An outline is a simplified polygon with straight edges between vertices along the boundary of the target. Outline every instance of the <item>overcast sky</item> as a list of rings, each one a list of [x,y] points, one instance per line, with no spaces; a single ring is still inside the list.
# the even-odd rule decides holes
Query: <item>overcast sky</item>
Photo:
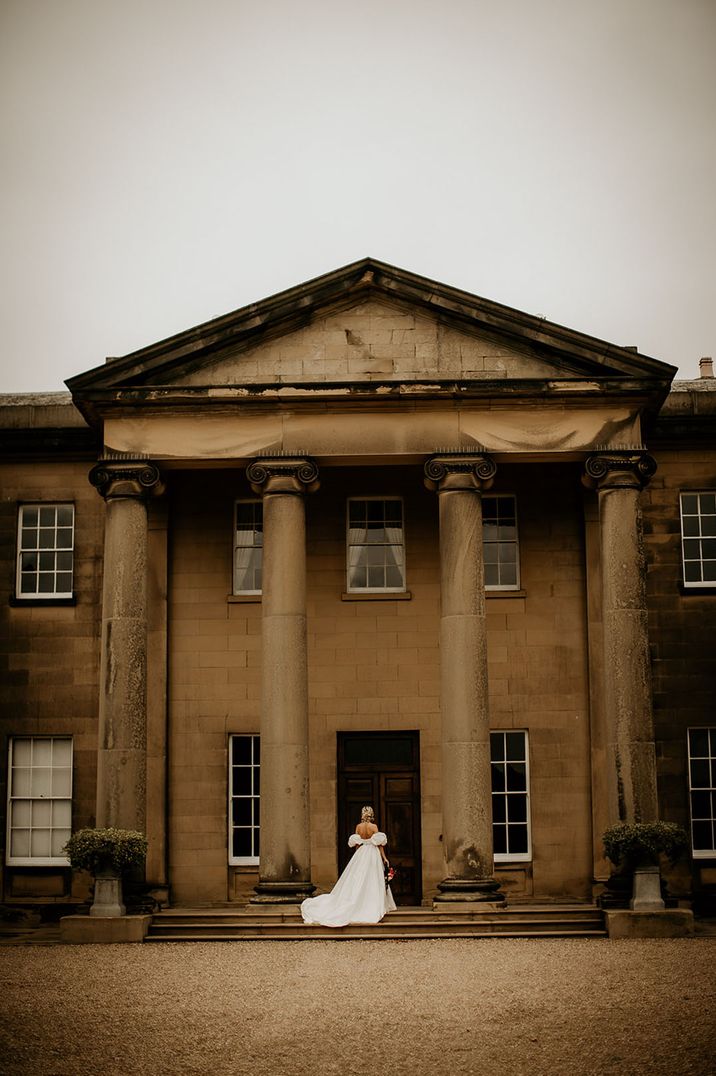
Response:
[[[678,365],[681,377],[697,376],[699,355],[716,355],[716,0],[361,0],[0,0],[2,167],[1,391],[58,390],[66,377],[367,255]]]

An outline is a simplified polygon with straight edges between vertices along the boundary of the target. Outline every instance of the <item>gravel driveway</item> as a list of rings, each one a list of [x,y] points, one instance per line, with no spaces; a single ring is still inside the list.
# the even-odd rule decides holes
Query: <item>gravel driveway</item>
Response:
[[[716,938],[660,941],[528,940],[183,943],[162,945],[11,947],[0,950],[0,1069],[8,1076],[79,1076],[83,1074],[257,1074],[275,1076],[466,1074],[573,1076],[651,1074],[705,1074],[712,1071],[716,1046],[714,1015]]]

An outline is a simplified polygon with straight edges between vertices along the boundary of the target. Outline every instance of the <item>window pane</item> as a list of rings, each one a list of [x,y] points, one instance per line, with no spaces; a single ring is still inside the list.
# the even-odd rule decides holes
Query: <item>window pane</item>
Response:
[[[67,768],[55,768],[52,773],[52,795],[58,797],[71,797],[72,790],[71,785],[71,770]]]
[[[30,853],[30,830],[16,830],[12,832],[11,841],[11,856],[16,857],[29,857]]]
[[[527,799],[526,795],[515,794],[507,797],[507,806],[508,818],[510,823],[527,823]]]
[[[699,499],[697,494],[682,494],[682,510],[684,514],[697,514],[699,509]]]
[[[25,827],[29,828],[31,824],[31,819],[32,805],[30,800],[21,800],[12,803],[12,819],[11,824],[13,828]]]
[[[56,510],[54,506],[50,507],[40,507],[39,512],[39,522],[41,527],[52,527],[54,528],[56,520]]]
[[[508,825],[509,852],[513,854],[523,854],[528,852],[528,834],[526,825]]]
[[[23,553],[21,556],[21,571],[34,573],[38,567],[38,555],[35,551],[30,553]]]
[[[703,581],[711,581],[716,580],[716,560],[705,560],[703,563]]]
[[[506,767],[507,779],[507,791],[526,791],[526,767],[524,763],[508,763]]]
[[[232,806],[232,823],[236,826],[250,826],[252,823],[252,817],[251,802],[250,798],[244,797],[233,799]]]
[[[39,538],[38,545],[40,549],[55,549],[55,529],[41,528],[39,532]]]
[[[499,582],[499,571],[497,563],[493,564],[485,564],[485,570],[484,577],[486,586],[497,586]]]
[[[701,543],[700,539],[685,539],[683,543],[684,555],[685,559],[690,560],[699,560],[701,555]]]
[[[39,580],[38,589],[39,593],[53,593],[55,588],[54,581],[54,577],[53,573],[39,573]]]
[[[714,840],[712,823],[708,821],[694,821],[692,824],[692,830],[693,846],[695,850],[712,850],[714,847]]]
[[[59,527],[71,526],[73,523],[73,516],[74,514],[72,506],[58,506],[57,511],[57,523]]]
[[[251,761],[251,743],[252,737],[248,736],[234,736],[232,739],[232,763],[235,765],[250,765]]]
[[[525,734],[521,732],[508,732],[506,735],[506,755],[509,760],[514,761],[523,761],[525,758]]]
[[[690,764],[691,784],[691,788],[711,788],[710,775],[710,768],[708,760],[692,759]]]
[[[23,527],[36,527],[38,522],[38,508],[25,506],[22,510],[22,519]]]
[[[684,564],[684,578],[686,582],[701,582],[701,567],[699,561],[686,561]]]
[[[716,514],[716,493],[702,493],[700,497],[700,505],[701,513],[705,515],[711,514],[712,515]]]
[[[691,805],[692,817],[695,819],[711,819],[711,794],[707,791],[695,791],[691,793]]]
[[[492,814],[494,823],[504,823],[506,820],[506,802],[505,798],[502,794],[498,794],[492,796]]]
[[[71,801],[67,800],[58,800],[53,802],[52,807],[52,825],[54,828],[69,829],[71,826],[71,816],[72,808]]]
[[[72,573],[59,573],[56,577],[56,594],[69,594],[72,590]]]
[[[31,843],[30,845],[32,857],[50,857],[51,853],[51,833],[50,829],[42,830],[33,829],[31,833]]]
[[[490,733],[490,744],[491,758],[493,762],[498,762],[504,760],[504,737],[503,733]]]
[[[247,828],[236,828],[233,830],[232,843],[232,851],[234,857],[247,857],[252,855],[251,829]]]
[[[52,802],[48,800],[46,801],[33,801],[32,808],[32,826],[35,828],[45,827],[50,828],[52,820]]]
[[[492,792],[504,792],[505,788],[505,766],[502,764],[492,764],[491,768],[492,782]]]
[[[64,857],[63,849],[71,834],[70,828],[65,829],[53,829],[51,836],[51,855],[54,857]]]
[[[12,757],[14,766],[28,766],[31,764],[32,750],[32,741],[28,738],[17,738],[13,740],[13,750]]]
[[[516,585],[517,581],[516,564],[502,565],[500,571],[500,584],[504,586],[511,586]]]
[[[689,749],[691,757],[699,757],[703,758],[709,756],[709,729],[691,729],[689,732]]]
[[[31,793],[33,797],[46,797],[51,795],[51,770],[48,768],[37,768],[33,767],[31,774]]]
[[[49,739],[34,739],[32,746],[32,762],[33,766],[43,766],[50,767],[52,760],[52,741]]]
[[[507,828],[505,825],[497,824],[493,826],[493,848],[494,854],[505,854],[507,851]]]
[[[64,550],[71,550],[73,545],[73,532],[71,528],[59,528],[57,532],[57,541],[56,548]]]
[[[31,769],[23,767],[13,767],[12,786],[12,796],[30,796],[31,792]]]
[[[700,534],[699,516],[684,516],[682,521],[683,535],[686,537],[698,537]]]

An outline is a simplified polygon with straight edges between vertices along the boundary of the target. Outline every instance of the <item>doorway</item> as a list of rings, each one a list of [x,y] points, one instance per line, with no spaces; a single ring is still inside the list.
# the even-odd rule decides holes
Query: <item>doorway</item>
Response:
[[[349,859],[348,838],[359,821],[361,808],[365,805],[373,805],[378,826],[388,837],[387,857],[398,872],[391,886],[397,905],[419,905],[422,899],[420,809],[420,772],[419,731],[400,732],[360,732],[338,733],[338,856],[339,872],[343,871]]]

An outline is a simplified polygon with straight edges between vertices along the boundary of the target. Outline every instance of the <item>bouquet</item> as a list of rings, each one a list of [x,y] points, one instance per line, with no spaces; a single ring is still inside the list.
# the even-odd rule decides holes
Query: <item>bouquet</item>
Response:
[[[384,864],[384,869],[385,885],[387,889],[391,882],[394,878],[396,874],[395,869],[387,864]]]

